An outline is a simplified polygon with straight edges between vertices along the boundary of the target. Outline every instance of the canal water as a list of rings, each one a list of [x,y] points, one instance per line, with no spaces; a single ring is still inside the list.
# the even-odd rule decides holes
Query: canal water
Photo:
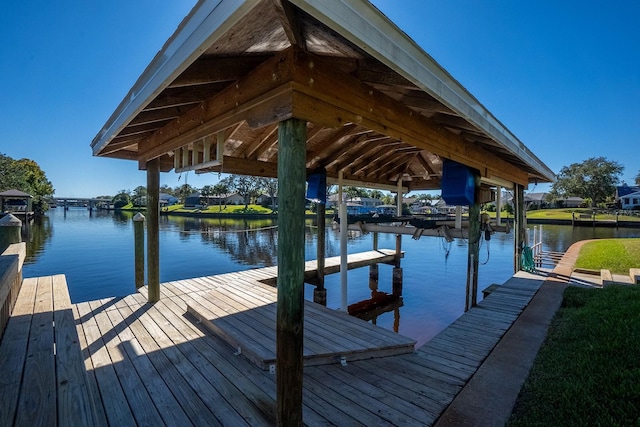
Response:
[[[50,210],[48,214],[30,227],[25,237],[28,252],[24,268],[25,278],[65,273],[72,301],[79,302],[135,293],[132,212],[94,211],[91,216],[86,208],[71,208],[66,211],[59,208]],[[275,220],[200,219],[170,216],[160,218],[160,281],[164,282],[268,266],[277,265],[277,225]],[[401,307],[379,315],[372,322],[418,340],[420,346],[459,317],[464,312],[467,256],[467,241],[459,239],[449,243],[438,237],[423,237],[416,241],[405,235],[402,240],[403,260],[403,298]],[[482,289],[493,283],[502,283],[513,275],[513,234],[494,234],[490,241],[483,241],[480,250],[479,283],[479,301]],[[593,238],[622,237],[640,237],[640,229],[621,229],[560,226],[543,226],[544,250],[564,251],[575,241]],[[370,298],[369,267],[348,271],[348,304]],[[340,306],[340,274],[326,276],[327,306],[334,309]],[[349,232],[348,253],[372,250],[372,234]],[[310,219],[306,229],[306,259],[316,259],[316,229]],[[339,233],[328,226],[326,238],[326,257],[339,255]],[[392,267],[380,264],[378,290],[391,293]],[[379,234],[379,248],[395,249],[395,235]],[[307,285],[305,291],[307,299],[313,300],[313,286]]]

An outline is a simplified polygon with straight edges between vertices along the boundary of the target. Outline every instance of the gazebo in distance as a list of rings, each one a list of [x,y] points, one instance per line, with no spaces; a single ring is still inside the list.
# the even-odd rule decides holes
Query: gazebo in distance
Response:
[[[4,214],[11,214],[22,220],[23,222],[33,217],[32,196],[29,194],[16,189],[12,189],[0,193],[0,215],[4,217]]]

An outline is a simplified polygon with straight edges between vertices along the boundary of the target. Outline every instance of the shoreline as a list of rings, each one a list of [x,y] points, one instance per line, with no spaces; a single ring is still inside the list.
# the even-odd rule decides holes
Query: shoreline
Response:
[[[565,225],[577,227],[595,227],[618,228],[640,228],[640,221],[608,220],[582,220],[560,219],[527,218],[527,224],[538,225]],[[165,211],[160,210],[160,216],[175,216],[197,218],[210,218],[247,219],[277,219],[277,213],[221,213],[199,212],[187,212]],[[144,212],[144,208],[139,209],[115,209],[115,211]],[[313,219],[318,216],[315,214],[305,214],[306,219]],[[502,218],[502,222],[513,223],[513,218]],[[334,212],[324,215],[328,218],[333,218]]]

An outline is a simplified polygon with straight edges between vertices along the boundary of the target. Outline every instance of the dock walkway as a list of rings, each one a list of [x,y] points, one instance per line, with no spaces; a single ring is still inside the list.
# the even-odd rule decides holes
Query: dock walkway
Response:
[[[162,299],[156,304],[148,304],[143,293],[70,305],[78,334],[70,339],[80,357],[75,359],[71,381],[63,375],[64,369],[47,369],[47,383],[33,383],[39,365],[27,361],[8,366],[5,356],[0,361],[0,379],[10,372],[15,380],[10,388],[3,383],[0,405],[0,425],[34,425],[26,419],[36,417],[48,423],[60,425],[81,425],[81,421],[63,415],[60,398],[52,399],[50,394],[70,385],[86,392],[80,400],[89,403],[87,415],[94,425],[271,425],[275,423],[276,376],[253,363],[187,313],[187,303],[214,290],[225,294],[224,283],[242,290],[248,298],[259,289],[269,289],[256,277],[256,269],[245,272],[177,281],[161,284]],[[520,272],[426,344],[412,353],[323,365],[304,367],[303,417],[307,425],[428,425],[434,423],[472,376],[543,283],[543,277]],[[21,315],[11,318],[0,347],[2,355],[13,341],[5,338],[21,327],[31,343],[38,340],[38,346],[52,353],[55,333],[43,333],[41,323],[48,326],[61,310],[50,301],[56,294],[43,292],[41,302],[27,307]],[[22,286],[17,307],[21,307],[24,299],[33,299],[32,286]],[[49,407],[26,405],[48,396]],[[45,319],[24,325],[23,315]],[[23,346],[22,353],[16,356],[28,361],[28,346]],[[46,284],[49,279],[43,278],[35,282]]]

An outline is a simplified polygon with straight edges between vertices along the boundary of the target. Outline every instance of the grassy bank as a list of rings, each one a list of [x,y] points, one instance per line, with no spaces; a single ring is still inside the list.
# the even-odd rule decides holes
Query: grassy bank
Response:
[[[640,425],[640,319],[640,287],[629,287],[615,286],[603,289],[589,289],[570,287],[565,291],[563,304],[550,326],[547,338],[540,351],[528,378],[524,385],[509,423],[513,426],[550,425]]]
[[[628,274],[630,268],[635,268],[640,267],[640,239],[636,238],[628,239],[605,239],[587,243],[582,248],[576,263],[575,267],[580,268],[598,270],[605,268],[610,270],[613,273]]]
[[[576,216],[583,214],[590,215],[592,211],[588,208],[565,208],[563,209],[551,209],[533,210],[527,211],[527,218],[532,219],[566,220],[571,220],[574,212]],[[629,215],[620,214],[617,218],[620,221],[635,221],[640,222],[640,217]],[[606,214],[596,214],[595,219],[599,221],[610,220],[616,220],[616,215]]]
[[[226,215],[251,214],[255,215],[268,214],[274,214],[278,212],[268,207],[260,206],[262,205],[251,204],[246,207],[243,205],[224,205],[220,206],[216,205],[212,205],[204,208],[186,207],[180,204],[164,207],[160,211],[177,214],[184,213],[189,214]],[[143,206],[134,206],[133,204],[129,204],[122,207],[121,210],[138,211],[147,209]],[[328,208],[325,213],[328,215],[333,215],[333,210]],[[310,215],[315,213],[307,209],[306,214]]]

